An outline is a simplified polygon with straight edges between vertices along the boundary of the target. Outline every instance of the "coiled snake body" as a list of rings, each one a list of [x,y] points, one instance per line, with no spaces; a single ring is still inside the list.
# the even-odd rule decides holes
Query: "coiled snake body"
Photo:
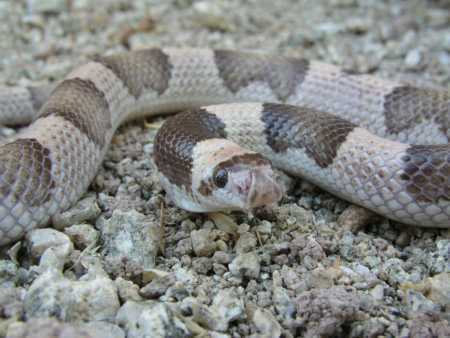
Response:
[[[291,174],[304,177],[334,194],[392,219],[411,225],[438,227],[450,227],[450,98],[447,92],[419,88],[370,76],[345,72],[332,65],[299,59],[220,50],[196,49],[149,49],[98,58],[74,70],[49,95],[43,88],[5,88],[0,91],[0,123],[19,124],[35,121],[0,147],[0,245],[20,238],[28,230],[47,223],[52,216],[74,204],[86,190],[101,163],[114,131],[123,120],[146,114],[158,114],[191,109],[168,120],[158,133],[155,142],[155,162],[161,174],[163,185],[176,204],[189,210],[244,209],[277,201],[282,194],[273,178],[270,162]],[[218,103],[230,104],[198,107]]]

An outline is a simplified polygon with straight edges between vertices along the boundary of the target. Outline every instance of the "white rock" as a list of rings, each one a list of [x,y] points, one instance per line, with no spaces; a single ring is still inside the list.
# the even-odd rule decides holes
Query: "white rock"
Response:
[[[101,235],[103,242],[103,253],[105,257],[106,264],[106,270],[113,275],[128,275],[135,276],[154,267],[157,253],[159,249],[161,233],[160,234],[159,223],[150,216],[143,215],[134,210],[124,212],[119,210],[115,210],[111,218],[107,219],[102,217],[98,220],[96,226],[101,231]]]
[[[197,256],[211,256],[216,249],[216,243],[214,242],[215,236],[213,232],[209,229],[198,229],[200,230],[195,230],[191,232],[191,236],[192,246],[194,251]]]
[[[256,336],[263,338],[277,338],[281,336],[282,329],[280,325],[270,312],[264,309],[259,308],[253,313],[252,320],[255,325],[260,333],[261,334]]]
[[[33,317],[44,317],[53,316],[64,321],[109,321],[113,320],[120,305],[117,293],[117,288],[111,279],[100,268],[89,267],[88,273],[77,281],[70,280],[63,276],[63,274],[55,269],[49,269],[45,271],[32,283],[25,296],[24,302],[26,315],[28,318]]]
[[[423,57],[422,52],[418,49],[413,49],[408,52],[405,58],[405,64],[408,68],[412,69],[417,68],[421,64]]]
[[[43,253],[47,249],[51,247],[66,246],[73,246],[68,236],[61,232],[51,228],[44,228],[42,229],[35,229],[29,232],[26,238],[29,252],[33,258],[39,258]]]
[[[27,1],[28,5],[28,8],[31,13],[36,12],[44,12],[44,13],[48,12],[57,13],[62,11],[66,9],[66,4],[68,3],[64,0],[29,0]]]
[[[64,231],[75,243],[77,247],[85,248],[89,246],[95,245],[99,237],[99,233],[92,225],[88,224],[76,224],[66,228]]]
[[[119,310],[116,317],[116,323],[125,329],[128,338],[166,337],[181,337],[190,336],[190,332],[182,321],[174,313],[167,304],[154,301],[137,302],[133,301],[127,301]]]
[[[235,276],[240,277],[246,277],[255,279],[259,277],[260,271],[260,260],[258,256],[253,252],[248,253],[240,254],[229,264],[229,269],[231,273]]]
[[[66,211],[56,215],[52,217],[52,221],[53,225],[56,229],[63,229],[68,226],[75,224],[83,223],[95,219],[100,215],[101,211],[97,203],[96,195],[89,195],[79,201],[72,207]]]
[[[245,318],[245,312],[243,300],[244,299],[240,298],[235,289],[223,289],[225,290],[220,290],[214,298],[213,303],[210,309],[217,314],[226,328],[228,328],[230,322],[240,319]],[[222,330],[216,329],[220,332]]]

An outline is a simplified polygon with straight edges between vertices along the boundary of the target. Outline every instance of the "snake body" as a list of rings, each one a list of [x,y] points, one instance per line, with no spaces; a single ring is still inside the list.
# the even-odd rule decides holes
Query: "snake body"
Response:
[[[450,227],[450,97],[448,92],[420,88],[363,74],[348,72],[329,64],[301,59],[221,50],[199,49],[147,49],[98,58],[74,70],[49,94],[45,88],[5,88],[0,91],[0,124],[22,124],[34,120],[28,127],[0,146],[0,244],[6,244],[19,238],[30,229],[46,224],[53,216],[74,204],[87,189],[101,163],[115,130],[123,121],[144,115],[168,113],[186,109],[190,111],[171,117],[161,129],[155,141],[155,162],[160,172],[163,185],[178,205],[197,212],[221,208],[216,202],[233,196],[220,193],[221,186],[198,173],[207,170],[210,178],[216,167],[233,171],[235,184],[246,189],[253,206],[279,199],[280,193],[272,180],[270,163],[296,176],[301,176],[338,196],[372,210],[391,219],[417,226]],[[241,175],[241,169],[257,166],[258,173]],[[263,179],[255,187],[250,181],[258,176]],[[240,207],[231,201],[227,208]],[[257,192],[265,186],[267,195]],[[210,147],[213,143],[220,155]]]

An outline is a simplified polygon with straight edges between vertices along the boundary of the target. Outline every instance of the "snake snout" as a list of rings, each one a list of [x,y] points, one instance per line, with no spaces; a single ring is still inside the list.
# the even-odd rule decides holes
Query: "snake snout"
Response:
[[[282,195],[282,189],[276,181],[272,170],[265,168],[256,168],[251,171],[251,183],[248,195],[247,196],[247,205],[249,209],[257,207],[271,204],[276,203],[281,199]]]

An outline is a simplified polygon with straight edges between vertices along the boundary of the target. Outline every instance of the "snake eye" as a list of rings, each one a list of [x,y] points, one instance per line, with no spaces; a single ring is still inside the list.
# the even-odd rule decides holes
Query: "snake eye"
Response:
[[[214,176],[214,182],[217,187],[221,188],[225,187],[228,181],[228,173],[226,170],[220,169]]]

